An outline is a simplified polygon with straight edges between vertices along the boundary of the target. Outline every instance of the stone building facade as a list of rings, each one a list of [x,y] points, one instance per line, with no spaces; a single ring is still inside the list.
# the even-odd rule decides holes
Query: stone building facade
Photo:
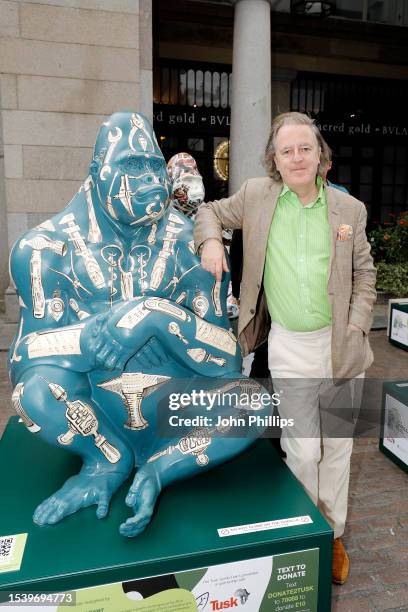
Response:
[[[117,110],[136,109],[152,116],[152,8],[150,0],[0,0],[0,301],[9,283],[7,271],[8,250],[21,233],[62,208],[72,197],[86,176],[97,129],[106,116]]]

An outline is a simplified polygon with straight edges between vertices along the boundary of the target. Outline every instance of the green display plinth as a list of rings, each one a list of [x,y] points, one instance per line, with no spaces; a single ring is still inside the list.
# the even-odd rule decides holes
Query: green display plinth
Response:
[[[391,344],[408,351],[408,304],[398,303],[391,304],[389,328],[389,340]]]
[[[382,425],[380,443],[380,450],[396,464],[408,473],[408,380],[393,382],[387,382],[383,384],[382,413]]]
[[[55,526],[39,527],[32,523],[32,512],[40,502],[59,488],[68,476],[78,471],[80,462],[65,450],[50,447],[25,429],[23,424],[12,418],[0,442],[0,489],[2,493],[0,508],[0,536],[27,534],[20,570],[4,572],[0,570],[0,591],[65,591],[136,580],[136,591],[143,593],[143,578],[161,576],[162,589],[175,587],[192,597],[189,591],[196,585],[192,607],[166,607],[166,602],[149,605],[150,598],[164,597],[163,590],[158,596],[150,593],[161,590],[150,581],[144,581],[150,588],[149,600],[128,602],[125,608],[118,600],[103,609],[108,610],[187,610],[204,609],[202,596],[209,601],[204,610],[218,610],[245,604],[246,612],[295,610],[326,612],[330,610],[331,580],[332,531],[296,480],[278,456],[267,439],[259,441],[248,451],[230,462],[190,480],[180,482],[166,489],[159,499],[156,512],[146,531],[132,540],[119,535],[118,526],[131,514],[124,501],[130,482],[126,483],[115,495],[107,519],[96,520],[94,507],[81,510]],[[250,578],[258,572],[265,580],[263,591],[257,598]],[[84,611],[99,608],[96,595],[91,606],[81,605],[77,608]],[[228,596],[220,599],[211,591],[214,584]],[[120,584],[112,588],[112,593],[122,588]],[[227,581],[229,568],[235,572]]]

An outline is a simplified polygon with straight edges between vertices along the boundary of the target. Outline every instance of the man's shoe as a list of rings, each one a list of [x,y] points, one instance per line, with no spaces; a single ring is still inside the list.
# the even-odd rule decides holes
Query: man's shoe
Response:
[[[332,579],[334,583],[341,585],[345,583],[348,577],[350,565],[350,561],[347,553],[342,542],[341,538],[336,538],[338,539],[334,539],[333,550],[332,575]]]

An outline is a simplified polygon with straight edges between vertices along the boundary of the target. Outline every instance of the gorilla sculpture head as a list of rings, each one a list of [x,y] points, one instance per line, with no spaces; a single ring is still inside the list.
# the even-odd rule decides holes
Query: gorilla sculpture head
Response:
[[[203,180],[199,172],[195,159],[188,153],[182,152],[173,156],[169,161],[167,166],[168,174],[172,184],[172,191],[173,203],[176,208],[185,214],[190,217],[194,216],[205,195]]]
[[[165,161],[157,142],[152,126],[146,117],[139,113],[122,112],[113,114],[102,126],[97,137],[90,171],[102,205],[112,219],[126,225],[149,225],[162,217],[170,202],[169,185]]]

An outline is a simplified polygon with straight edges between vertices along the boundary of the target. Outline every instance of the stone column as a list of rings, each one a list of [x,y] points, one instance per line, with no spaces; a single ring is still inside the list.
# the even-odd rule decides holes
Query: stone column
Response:
[[[235,193],[247,178],[265,175],[261,160],[271,125],[271,55],[270,32],[270,0],[232,0],[235,6],[232,81],[230,151],[230,176],[229,187],[230,193]]]

